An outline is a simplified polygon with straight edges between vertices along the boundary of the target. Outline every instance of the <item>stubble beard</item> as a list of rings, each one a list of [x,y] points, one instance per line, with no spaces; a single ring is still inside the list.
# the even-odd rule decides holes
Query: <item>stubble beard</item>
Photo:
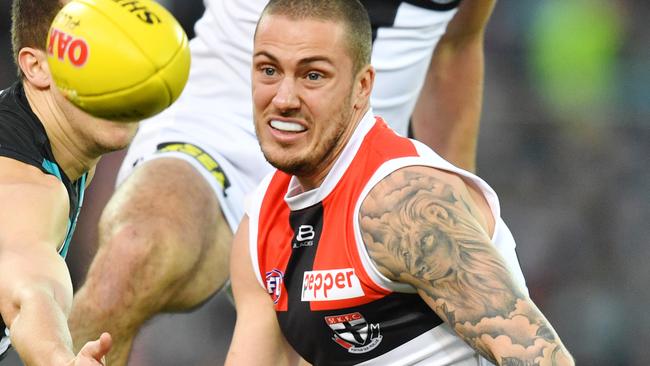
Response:
[[[337,128],[331,137],[327,138],[323,143],[318,144],[314,150],[310,151],[303,155],[292,158],[272,156],[262,147],[262,151],[265,158],[273,167],[290,175],[298,177],[307,177],[319,173],[318,169],[322,166],[326,166],[329,161],[334,158],[332,155],[345,131],[347,125],[352,123],[351,118],[353,112],[352,108],[341,108],[340,112],[331,119],[337,124]],[[351,91],[345,100],[344,106],[349,106],[352,96]]]

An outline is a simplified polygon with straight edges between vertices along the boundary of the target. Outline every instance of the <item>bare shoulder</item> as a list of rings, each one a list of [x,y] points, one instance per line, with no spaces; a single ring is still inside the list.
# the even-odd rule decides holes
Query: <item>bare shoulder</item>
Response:
[[[33,166],[11,158],[0,156],[0,184],[8,185],[13,184],[37,185],[44,189],[52,189],[56,190],[61,188],[65,189],[59,180],[55,177],[51,175],[43,173],[41,170]]]
[[[65,234],[66,225],[68,218],[69,204],[68,195],[64,185],[55,177],[44,173],[35,167],[9,158],[0,157],[0,199],[5,207],[11,207],[11,210],[0,211],[0,227],[2,231],[0,238],[8,238],[26,232],[33,236],[40,241],[52,241],[57,245]]]
[[[482,213],[472,198],[469,187],[461,177],[451,172],[424,166],[410,166],[395,171],[377,184],[362,203],[360,211],[360,224],[365,244],[383,274],[394,280],[404,277],[404,273],[418,272],[424,268],[405,268],[404,265],[422,265],[422,261],[412,262],[423,256],[441,258],[447,257],[456,247],[456,235],[489,242],[488,229],[481,224]]]
[[[489,271],[494,277],[493,288],[497,290],[515,291],[507,269],[493,246],[486,227],[480,223],[483,215],[471,195],[470,188],[460,176],[443,170],[420,166],[412,166],[400,169],[392,173],[375,186],[361,205],[360,214],[360,226],[364,242],[372,259],[382,273],[390,279],[409,284],[428,293],[431,298],[437,299],[451,295],[445,292],[451,283],[457,284],[458,273],[466,273],[468,277],[483,276]],[[481,312],[485,304],[478,303],[465,310]]]

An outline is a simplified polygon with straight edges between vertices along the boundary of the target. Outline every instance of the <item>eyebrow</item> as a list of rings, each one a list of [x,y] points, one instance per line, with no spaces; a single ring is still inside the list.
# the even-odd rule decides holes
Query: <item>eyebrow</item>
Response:
[[[259,57],[260,56],[264,56],[270,59],[274,62],[278,62],[277,58],[275,57],[271,54],[265,51],[258,51],[252,56],[255,58]]]
[[[332,60],[325,56],[312,56],[314,57],[309,57],[299,60],[298,65],[301,66],[307,65],[314,62],[325,62],[331,64],[333,64]],[[269,58],[273,62],[277,63],[280,61],[276,57],[266,51],[259,51],[252,56],[255,58],[262,56]]]

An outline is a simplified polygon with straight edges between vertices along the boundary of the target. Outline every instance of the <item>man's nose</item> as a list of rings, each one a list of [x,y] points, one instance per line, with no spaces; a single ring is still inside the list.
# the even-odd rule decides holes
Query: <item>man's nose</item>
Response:
[[[300,100],[298,96],[295,79],[291,78],[284,78],[281,82],[273,99],[273,103],[277,109],[282,111],[296,109],[300,107]]]

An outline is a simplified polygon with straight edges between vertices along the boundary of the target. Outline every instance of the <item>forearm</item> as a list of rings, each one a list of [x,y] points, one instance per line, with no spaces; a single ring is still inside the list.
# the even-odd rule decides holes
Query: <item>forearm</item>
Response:
[[[574,361],[570,354],[549,322],[530,299],[526,296],[501,296],[501,311],[498,310],[499,304],[494,304],[495,308],[490,314],[471,315],[456,308],[457,304],[439,299],[435,300],[425,291],[421,291],[420,295],[452,328],[464,341],[486,358],[497,365],[508,365],[519,364],[534,365],[569,366],[574,365]]]
[[[430,146],[446,159],[458,166],[469,171],[475,171],[476,149],[482,105],[484,76],[484,56],[483,45],[485,29],[496,1],[492,0],[463,1],[435,49],[424,84],[412,116],[412,126],[415,137]]]
[[[24,364],[29,366],[40,365],[63,365],[72,361],[75,356],[72,350],[72,340],[66,322],[66,316],[61,306],[55,299],[53,294],[41,289],[25,289],[15,304],[18,311],[9,326],[12,344],[16,350]]]
[[[481,38],[464,40],[460,42],[448,40],[443,37],[435,51],[425,83],[412,116],[412,124],[414,137],[428,145],[447,160],[460,167],[469,171],[475,171],[476,150],[482,104],[484,69],[484,59]]]

